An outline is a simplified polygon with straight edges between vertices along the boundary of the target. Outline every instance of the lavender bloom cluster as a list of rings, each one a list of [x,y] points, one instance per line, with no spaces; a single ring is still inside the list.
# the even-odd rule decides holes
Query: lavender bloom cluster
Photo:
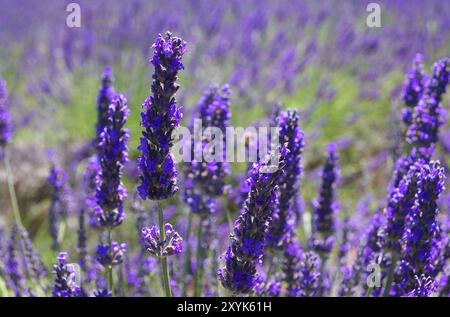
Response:
[[[183,249],[183,241],[182,237],[177,233],[169,223],[166,223],[164,227],[165,233],[165,239],[161,241],[161,237],[159,229],[155,226],[148,228],[144,227],[142,230],[142,241],[144,244],[146,250],[152,255],[156,257],[163,257],[170,256],[176,254],[180,254]]]
[[[402,241],[404,241],[403,252],[403,256],[399,266],[399,280],[395,286],[396,295],[400,295],[414,291],[414,277],[424,275],[433,279],[437,274],[435,264],[440,253],[439,235],[440,229],[437,218],[439,211],[437,202],[440,195],[444,190],[445,177],[444,171],[439,162],[433,161],[427,164],[417,166],[418,187],[415,199],[415,203],[410,209],[406,218],[406,225]]]
[[[414,113],[411,124],[407,132],[407,140],[418,152],[419,156],[429,160],[434,150],[434,146],[438,140],[438,132],[440,127],[443,123],[444,115],[444,110],[440,105],[442,98],[450,79],[450,61],[446,59],[437,61],[433,68],[433,74],[427,83],[427,86],[419,101]]]
[[[122,263],[124,259],[126,252],[126,244],[122,243],[120,244],[112,240],[111,245],[105,245],[99,244],[97,247],[97,253],[96,260],[104,267],[112,266],[116,266]]]
[[[96,194],[97,206],[95,206],[95,211],[96,219],[103,227],[112,228],[121,224],[125,217],[123,209],[123,201],[127,196],[126,189],[122,182],[122,177],[124,164],[128,161],[128,148],[127,143],[129,136],[128,130],[124,128],[129,112],[126,98],[122,95],[116,95],[108,108],[108,122],[99,136],[99,147],[98,160],[100,168],[96,178]]]
[[[405,84],[403,88],[402,95],[402,99],[407,107],[403,110],[402,115],[404,123],[408,126],[412,123],[412,117],[414,112],[414,108],[417,106],[426,86],[427,76],[424,72],[423,60],[424,58],[422,54],[418,53],[415,57],[412,67],[407,74]]]
[[[67,176],[64,171],[56,166],[53,161],[48,178],[48,182],[51,187],[52,192],[52,196],[51,203],[49,211],[49,224],[50,234],[52,238],[52,249],[56,251],[59,247],[58,236],[60,221],[65,218],[70,212],[71,207],[70,188],[67,182]]]
[[[251,170],[248,180],[250,191],[242,209],[239,217],[235,224],[234,231],[230,238],[231,242],[224,256],[225,267],[218,271],[219,278],[223,286],[234,293],[251,293],[256,285],[258,276],[257,271],[257,266],[261,264],[263,256],[267,233],[270,223],[274,216],[278,212],[279,194],[278,181],[283,169],[285,157],[288,151],[284,146],[281,151],[281,155],[277,171],[273,173],[264,173],[264,167],[268,164],[263,161],[254,164]]]
[[[11,141],[13,129],[11,117],[8,108],[8,102],[6,82],[0,77],[0,147],[4,147]]]
[[[335,189],[338,178],[338,160],[337,147],[333,144],[327,148],[327,157],[322,174],[322,184],[320,190],[319,197],[315,203],[312,228],[313,231],[310,243],[313,249],[320,254],[326,256],[332,249],[334,241],[333,233],[335,232],[335,217],[338,210],[338,206],[335,200]]]
[[[300,180],[303,167],[301,163],[302,152],[304,145],[303,139],[304,135],[298,125],[299,117],[297,111],[282,111],[277,118],[277,123],[280,129],[279,144],[286,144],[288,151],[285,157],[285,162],[282,175],[280,177],[279,186],[280,190],[279,207],[278,214],[274,216],[270,225],[267,241],[268,247],[275,248],[285,245],[292,239],[294,228],[294,215],[293,208],[294,198],[299,190]]]
[[[151,61],[154,66],[155,70],[151,87],[152,95],[146,99],[142,106],[143,110],[141,114],[141,125],[144,129],[138,150],[142,152],[137,162],[141,173],[140,178],[141,183],[138,187],[138,192],[142,199],[159,200],[167,199],[175,194],[178,189],[176,168],[173,157],[170,151],[173,141],[172,134],[174,129],[179,126],[182,115],[181,111],[176,102],[175,94],[180,86],[176,83],[178,76],[178,71],[184,68],[182,61],[182,57],[186,50],[186,43],[180,38],[174,37],[168,31],[165,36],[159,35],[156,41],[153,45],[154,53]]]
[[[55,285],[53,291],[53,297],[81,297],[81,291],[80,286],[76,283],[75,278],[75,272],[72,266],[68,264],[68,255],[66,252],[62,252],[57,256],[58,263],[53,265],[54,272],[55,276]]]
[[[111,67],[107,66],[104,70],[103,74],[101,78],[101,86],[99,90],[97,101],[97,127],[96,125],[97,137],[99,138],[104,129],[109,123],[109,106],[112,102],[115,96],[116,96],[116,92],[113,86],[113,81],[114,81],[112,69]]]
[[[224,85],[220,90],[216,85],[208,88],[202,97],[199,103],[199,113],[202,123],[203,131],[194,131],[194,133],[202,133],[202,141],[192,147],[193,152],[206,153],[216,158],[215,147],[210,145],[216,137],[213,131],[206,133],[206,129],[211,128],[221,129],[223,137],[223,145],[221,159],[218,161],[214,160],[209,163],[203,160],[199,162],[194,161],[186,165],[185,174],[185,185],[184,200],[188,205],[192,212],[204,217],[215,211],[215,202],[214,198],[221,195],[225,192],[225,177],[230,174],[230,168],[225,159],[225,130],[228,125],[231,114],[229,106],[230,91],[228,85]]]

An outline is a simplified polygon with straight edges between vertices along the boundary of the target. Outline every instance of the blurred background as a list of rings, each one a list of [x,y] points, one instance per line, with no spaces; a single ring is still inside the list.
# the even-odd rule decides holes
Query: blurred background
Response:
[[[74,197],[83,190],[81,179],[86,165],[86,149],[95,135],[97,97],[103,68],[108,65],[113,68],[116,90],[127,96],[131,112],[127,125],[131,132],[129,165],[127,169],[127,186],[131,198],[135,190],[135,161],[141,129],[139,125],[141,104],[150,93],[150,82],[153,68],[149,61],[152,44],[158,34],[169,30],[186,41],[185,70],[180,73],[180,88],[177,98],[184,111],[184,122],[188,122],[203,90],[211,84],[229,83],[231,88],[232,122],[233,126],[264,125],[278,101],[286,108],[297,108],[300,112],[301,128],[306,132],[304,156],[305,173],[302,184],[303,207],[306,214],[310,211],[310,202],[316,195],[325,144],[336,142],[340,149],[342,179],[338,190],[342,220],[356,208],[367,208],[367,215],[383,205],[392,169],[403,129],[399,116],[402,106],[400,95],[405,75],[417,52],[424,53],[427,72],[438,58],[450,55],[450,1],[393,0],[376,1],[381,7],[381,28],[369,28],[366,24],[368,1],[298,1],[234,0],[220,1],[186,0],[146,1],[142,0],[76,1],[81,7],[81,28],[66,27],[68,1],[32,0],[0,0],[0,74],[7,82],[9,105],[15,128],[11,151],[13,169],[22,217],[46,263],[51,263],[56,253],[50,250],[47,219],[51,196],[47,181],[50,165],[48,150],[52,149],[54,161],[67,172]],[[4,172],[0,170],[1,223],[10,224],[10,207]],[[448,123],[443,129],[437,157],[446,163],[445,155],[450,151]],[[245,165],[233,164],[234,175],[230,180],[233,190],[239,190],[239,183],[245,172]],[[183,205],[179,196],[173,203],[175,216],[182,222],[188,209]],[[67,250],[75,250],[76,235],[66,235],[62,247]],[[127,230],[136,224],[126,220],[118,235],[127,236]],[[77,227],[76,216],[68,221],[68,228],[75,233]],[[235,214],[238,209],[235,205],[229,209]],[[445,96],[444,107],[448,106],[449,98]]]

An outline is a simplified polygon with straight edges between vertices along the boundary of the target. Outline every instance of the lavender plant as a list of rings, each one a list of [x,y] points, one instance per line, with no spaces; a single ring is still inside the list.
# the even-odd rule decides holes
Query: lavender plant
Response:
[[[158,200],[158,210],[160,241],[166,241],[165,227],[162,209],[159,201],[170,198],[178,191],[176,166],[170,150],[173,143],[173,130],[179,125],[182,114],[176,103],[175,94],[180,86],[176,82],[178,78],[178,71],[184,68],[182,57],[186,50],[186,44],[181,38],[173,37],[171,33],[167,32],[164,37],[159,35],[152,47],[154,51],[151,61],[154,67],[153,81],[151,87],[152,95],[143,103],[141,117],[141,125],[144,129],[138,149],[141,153],[138,159],[140,174],[140,184],[137,189],[141,199]],[[161,264],[164,281],[165,292],[168,297],[172,296],[166,256],[161,256]]]

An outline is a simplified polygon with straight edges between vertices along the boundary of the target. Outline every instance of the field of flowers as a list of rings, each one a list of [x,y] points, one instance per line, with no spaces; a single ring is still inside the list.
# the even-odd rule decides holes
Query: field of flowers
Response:
[[[261,297],[321,297],[340,296],[363,297],[450,297],[450,193],[446,189],[449,175],[450,123],[446,116],[450,101],[447,90],[450,79],[450,1],[389,0],[369,1],[259,0],[74,1],[75,9],[68,10],[69,1],[43,0],[0,0],[0,289],[0,297],[154,297],[214,297],[218,296]],[[278,128],[252,144],[251,129],[236,134],[236,143],[244,145],[247,161],[229,160],[227,130],[238,128]],[[381,27],[370,27],[367,6],[372,1],[379,5]],[[180,160],[176,152],[182,147],[194,160]],[[180,129],[193,134],[179,139]]]

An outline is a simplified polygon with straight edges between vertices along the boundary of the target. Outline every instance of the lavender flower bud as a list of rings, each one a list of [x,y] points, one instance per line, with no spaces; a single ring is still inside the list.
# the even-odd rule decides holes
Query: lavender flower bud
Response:
[[[96,128],[97,130],[97,137],[99,138],[104,129],[109,123],[108,114],[109,110],[109,106],[112,102],[116,94],[113,84],[114,79],[111,67],[107,66],[104,70],[101,80],[102,84],[99,91],[97,101],[97,115],[98,115]]]
[[[175,128],[179,126],[182,114],[176,103],[174,96],[180,86],[176,83],[178,71],[184,68],[182,61],[182,57],[186,49],[186,43],[168,32],[164,38],[160,34],[153,46],[154,53],[151,61],[155,69],[151,90],[153,95],[145,100],[143,107],[141,126],[145,129],[138,148],[142,153],[137,161],[141,173],[140,178],[141,184],[137,189],[142,199],[160,200],[169,198],[177,192],[177,173],[174,160],[170,150],[173,143],[172,133]]]
[[[72,266],[67,264],[68,258],[68,254],[65,252],[60,252],[57,258],[58,264],[53,264],[54,273],[56,276],[54,282],[53,297],[81,297],[81,291],[75,280],[75,272]]]
[[[333,235],[335,231],[335,216],[338,211],[338,205],[334,198],[336,185],[338,177],[338,156],[336,146],[332,144],[328,148],[327,158],[322,173],[322,183],[318,199],[314,203],[314,208],[312,230],[313,230],[312,237],[310,242],[311,246],[315,251],[324,256],[330,253],[334,243],[334,239]]]
[[[97,253],[96,258],[97,262],[101,264],[104,267],[112,266],[116,266],[122,263],[124,259],[126,252],[126,244],[124,243],[120,244],[112,240],[111,245],[105,245],[99,244],[97,247]]]
[[[172,255],[181,253],[183,248],[183,241],[182,237],[177,233],[169,223],[166,223],[164,227],[165,233],[165,240],[161,242],[160,230],[155,226],[148,228],[144,227],[142,230],[142,240],[146,249],[152,256],[161,257],[171,256]]]
[[[303,168],[301,162],[301,158],[304,144],[303,139],[304,133],[298,128],[298,122],[299,118],[296,111],[289,111],[285,112],[281,112],[277,118],[277,123],[280,129],[279,144],[286,144],[289,151],[286,156],[282,175],[280,177],[279,184],[280,192],[278,216],[273,218],[269,229],[267,241],[268,247],[275,248],[286,244],[290,240],[293,233],[293,226],[295,221],[293,211],[294,197],[299,189],[301,172]]]
[[[56,251],[59,247],[58,236],[60,220],[65,218],[70,213],[71,205],[70,193],[70,189],[67,182],[67,177],[63,170],[58,168],[52,161],[50,173],[48,179],[48,183],[50,184],[52,191],[52,198],[50,207],[49,212],[49,223],[50,233],[52,240],[52,249]]]
[[[231,242],[224,256],[225,267],[218,271],[218,275],[221,282],[224,287],[236,293],[248,293],[252,291],[257,283],[257,265],[262,263],[263,252],[266,241],[266,237],[270,222],[273,216],[277,211],[279,191],[278,186],[278,181],[284,166],[284,159],[288,151],[283,146],[278,168],[274,173],[264,173],[267,163],[262,161],[254,164],[250,172],[248,182],[250,186],[250,191],[242,209],[239,217],[235,224],[234,231],[230,237]]]
[[[112,228],[121,224],[125,217],[123,209],[123,201],[127,196],[125,187],[122,182],[122,177],[124,164],[128,161],[128,151],[127,142],[129,137],[128,130],[124,128],[129,112],[126,98],[122,95],[117,95],[109,106],[108,111],[108,124],[104,128],[99,137],[100,140],[99,147],[98,159],[101,169],[97,175],[96,182],[97,182],[96,195],[97,205],[95,211],[98,222],[104,227]]]
[[[405,82],[402,93],[402,99],[407,107],[403,111],[402,115],[404,123],[408,126],[412,123],[413,110],[417,105],[425,89],[427,78],[424,72],[423,67],[423,55],[418,52],[415,57],[412,68],[408,73]]]

